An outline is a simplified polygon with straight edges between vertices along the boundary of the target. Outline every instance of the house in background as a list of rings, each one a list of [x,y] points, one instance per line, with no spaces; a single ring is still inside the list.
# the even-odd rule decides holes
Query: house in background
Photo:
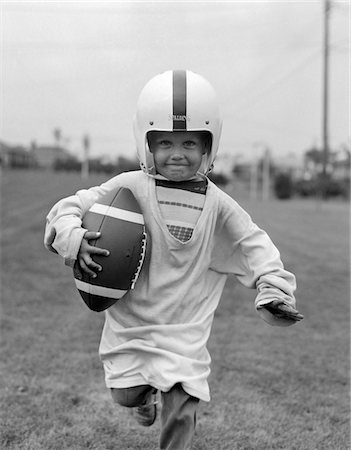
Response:
[[[35,158],[31,152],[27,149],[25,147],[16,145],[12,146],[0,141],[0,162],[1,166],[7,167],[20,168],[24,168],[37,167],[37,163]]]
[[[54,165],[57,160],[66,160],[71,158],[72,156],[67,150],[59,146],[52,145],[48,145],[44,146],[40,145],[32,144],[30,151],[34,158],[37,162],[38,167],[43,168],[51,169]]]

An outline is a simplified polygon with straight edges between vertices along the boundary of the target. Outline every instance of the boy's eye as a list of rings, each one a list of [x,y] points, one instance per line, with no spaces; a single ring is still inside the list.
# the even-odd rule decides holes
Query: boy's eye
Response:
[[[159,140],[159,145],[163,147],[169,147],[171,144],[171,142],[167,140],[161,140],[160,142]]]
[[[190,148],[196,146],[196,142],[189,140],[190,141],[187,141],[183,144],[188,148]]]

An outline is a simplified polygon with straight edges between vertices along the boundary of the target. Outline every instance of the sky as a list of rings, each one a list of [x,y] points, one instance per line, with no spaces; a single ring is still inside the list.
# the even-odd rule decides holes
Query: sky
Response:
[[[107,156],[114,159],[119,156],[134,157],[136,153],[132,125],[138,95],[147,81],[158,73],[171,69],[189,69],[206,77],[217,91],[223,118],[223,130],[219,153],[237,159],[250,159],[267,148],[276,159],[299,158],[312,146],[322,147],[323,37],[323,0],[303,1],[284,0],[276,1],[113,1],[107,2],[79,1],[21,1],[1,1],[1,114],[0,139],[10,145],[50,145],[55,143],[53,129],[60,128],[66,147],[80,158],[82,154],[83,136],[90,135],[90,156]],[[330,35],[329,119],[328,124],[330,148],[337,149],[350,144],[350,1],[332,1],[329,17]]]

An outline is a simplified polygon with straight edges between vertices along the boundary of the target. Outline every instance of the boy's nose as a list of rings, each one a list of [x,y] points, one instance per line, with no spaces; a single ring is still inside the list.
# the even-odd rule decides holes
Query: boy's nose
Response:
[[[183,159],[183,155],[179,152],[173,152],[171,156],[172,158],[172,159],[176,160],[180,160]]]
[[[175,146],[173,149],[172,154],[172,158],[175,159],[182,159],[184,156],[183,150],[182,150],[181,146]]]

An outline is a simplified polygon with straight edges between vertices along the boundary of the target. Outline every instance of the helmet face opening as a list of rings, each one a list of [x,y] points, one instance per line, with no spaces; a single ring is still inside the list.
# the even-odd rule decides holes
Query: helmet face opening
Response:
[[[168,71],[153,78],[146,84],[139,97],[134,123],[134,131],[141,168],[147,173],[154,174],[153,157],[149,149],[147,136],[150,131],[203,131],[208,133],[209,152],[204,156],[201,172],[205,174],[210,171],[217,153],[222,124],[216,94],[211,85],[203,77],[190,71],[181,70]]]
[[[208,131],[204,131],[200,130],[202,131],[195,131],[198,133],[201,140],[203,144],[207,150],[207,154],[211,152],[213,138],[211,133]],[[146,134],[146,138],[149,151],[150,151],[150,141],[151,141],[156,137],[157,133],[164,131],[165,130],[151,130],[153,131],[148,131]],[[187,130],[177,130],[180,131],[189,131]]]

